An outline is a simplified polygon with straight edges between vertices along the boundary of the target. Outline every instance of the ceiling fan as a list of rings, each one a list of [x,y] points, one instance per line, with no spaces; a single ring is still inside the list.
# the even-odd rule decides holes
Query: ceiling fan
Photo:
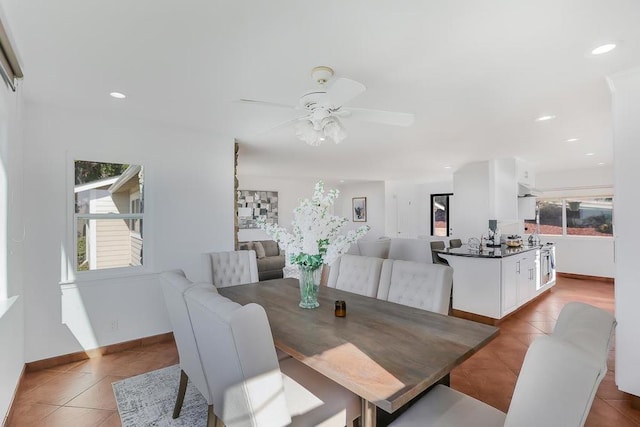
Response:
[[[250,104],[293,109],[303,111],[304,114],[268,130],[269,131],[293,125],[296,127],[296,134],[300,139],[313,146],[319,145],[328,138],[333,140],[336,144],[341,142],[347,135],[340,118],[349,118],[398,126],[410,126],[414,120],[414,115],[410,113],[393,112],[343,106],[365,91],[366,87],[362,83],[343,77],[337,78],[329,83],[335,72],[330,67],[318,66],[312,70],[311,75],[318,87],[308,91],[300,97],[297,106],[241,98],[240,102]]]

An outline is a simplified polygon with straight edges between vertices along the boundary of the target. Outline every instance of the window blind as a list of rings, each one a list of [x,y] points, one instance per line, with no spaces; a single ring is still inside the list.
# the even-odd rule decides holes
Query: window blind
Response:
[[[17,59],[15,52],[12,47],[4,25],[0,21],[0,73],[5,82],[10,86],[14,92],[16,89],[16,79],[23,78],[23,74]]]

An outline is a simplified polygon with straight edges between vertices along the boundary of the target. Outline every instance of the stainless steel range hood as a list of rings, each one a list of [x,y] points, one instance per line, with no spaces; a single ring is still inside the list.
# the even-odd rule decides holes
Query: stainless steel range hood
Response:
[[[542,193],[541,191],[535,188],[525,184],[519,183],[518,184],[518,197],[532,197],[541,195]]]

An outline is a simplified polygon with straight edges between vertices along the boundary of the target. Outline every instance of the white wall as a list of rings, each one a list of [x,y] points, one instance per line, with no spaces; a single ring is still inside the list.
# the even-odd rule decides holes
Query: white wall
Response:
[[[430,199],[431,194],[453,193],[453,181],[435,182],[397,181],[385,181],[385,206],[386,216],[385,235],[392,237],[415,238],[422,235],[429,235],[431,214]]]
[[[471,237],[479,238],[488,231],[488,219],[503,219],[495,216],[493,189],[493,182],[488,161],[465,164],[454,173],[453,183],[454,197],[451,219],[454,237],[467,241]]]
[[[0,420],[6,415],[24,364],[24,316],[22,268],[22,233],[23,229],[22,210],[22,152],[22,137],[20,133],[21,95],[21,88],[16,92],[11,92],[0,79],[0,349]]]
[[[375,182],[363,182],[345,183],[340,186],[340,195],[336,203],[336,214],[346,218],[350,221],[345,224],[343,230],[347,231],[355,229],[363,225],[368,225],[371,229],[361,240],[374,240],[385,235],[385,185],[383,181],[377,181]],[[352,197],[366,197],[367,207],[367,222],[353,222],[352,207]]]
[[[620,390],[640,396],[640,343],[638,329],[640,322],[640,311],[637,306],[640,299],[640,268],[638,268],[638,242],[640,242],[640,229],[638,225],[638,212],[640,212],[640,200],[638,196],[638,184],[640,180],[640,113],[640,68],[614,76],[610,82],[613,94],[614,154],[615,183],[614,214],[615,249],[616,253],[615,286],[616,319],[618,323],[616,331],[616,382]]]
[[[581,169],[570,169],[559,171],[554,171],[540,172],[536,174],[535,187],[542,192],[544,196],[551,197],[557,196],[561,197],[566,196],[589,196],[596,195],[611,194],[614,181],[614,171],[612,167],[608,166]]]
[[[594,238],[575,236],[542,236],[542,242],[552,242],[556,244],[557,271],[561,272],[604,277],[614,277],[615,273],[614,252],[614,240],[608,237]],[[579,169],[561,171],[541,172],[536,175],[536,183],[535,187],[542,191],[541,197],[571,197],[613,195],[613,167],[600,167],[599,168]],[[614,208],[614,220],[617,215],[617,208]]]
[[[239,190],[278,191],[278,207],[279,213],[278,222],[281,227],[290,228],[291,222],[293,218],[293,211],[299,204],[300,199],[309,198],[313,196],[315,185],[318,181],[323,180],[326,191],[339,187],[335,181],[318,178],[285,178],[244,175],[238,175]],[[239,241],[261,240],[270,239],[262,230],[239,230],[238,237]],[[341,194],[336,202],[338,205],[345,196]],[[239,158],[239,162],[242,162],[242,158]]]
[[[24,190],[25,253],[29,255],[24,268],[26,360],[31,361],[79,351],[93,340],[99,346],[170,331],[170,327],[155,273],[181,267],[194,281],[204,276],[201,253],[233,249],[233,139],[161,124],[141,121],[106,113],[97,114],[46,107],[28,106],[25,113]],[[145,166],[145,275],[97,280],[83,280],[61,285],[67,254],[69,206],[67,200],[68,192],[72,191],[71,172],[73,158],[98,161],[141,164]]]
[[[614,277],[615,269],[614,256],[614,242],[612,238],[595,238],[551,236],[542,236],[541,241],[544,243],[550,242],[556,244],[556,267],[558,272],[584,275],[610,278]]]

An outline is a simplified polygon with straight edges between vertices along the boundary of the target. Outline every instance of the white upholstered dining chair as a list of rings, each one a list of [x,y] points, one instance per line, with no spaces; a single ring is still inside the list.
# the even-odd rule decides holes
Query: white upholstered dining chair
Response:
[[[204,286],[212,292],[218,292],[211,284],[195,284],[188,280],[181,270],[165,272],[160,275],[165,302],[173,330],[174,338],[178,351],[181,374],[178,391],[173,413],[173,419],[178,418],[181,410],[188,382],[190,380],[207,401],[210,409],[208,415],[211,419],[210,424],[216,420],[212,410],[212,397],[209,391],[200,358],[190,318],[184,297],[184,293],[196,286]]]
[[[600,363],[606,366],[608,354],[612,336],[616,326],[615,316],[604,310],[582,302],[570,302],[563,307],[557,320],[552,335],[565,340],[575,345],[594,357]]]
[[[377,298],[404,305],[447,315],[449,310],[450,299],[453,277],[453,269],[445,265],[386,259],[383,263],[378,291]]]
[[[256,304],[240,305],[212,291],[202,288],[194,288],[184,296],[192,318],[195,334],[214,405],[215,413],[227,427],[244,426],[282,426],[286,425],[303,426],[340,426],[351,425],[360,414],[360,400],[357,396],[292,358],[278,362],[268,321],[264,309]]]
[[[328,279],[327,286],[338,289],[370,297],[375,297],[377,293],[383,260],[381,258],[344,254],[331,265]]]
[[[589,412],[593,398],[601,380],[602,366],[594,361],[588,354],[570,343],[555,337],[540,337],[533,342],[528,351],[514,391],[508,413],[506,414],[482,402],[444,386],[437,386],[390,425],[396,427],[423,426],[436,426],[459,427],[471,425],[480,426],[534,427],[541,426],[558,427],[583,426]]]
[[[506,414],[480,401],[447,387],[439,385],[425,395],[390,425],[394,427],[416,427],[420,426],[459,427],[467,426],[554,427],[582,426],[587,418],[593,398],[602,379],[603,366],[583,350],[568,342],[553,336],[546,336],[535,339],[527,352],[513,395],[509,409]]]
[[[239,251],[217,252],[209,254],[211,263],[212,283],[217,287],[223,287],[242,284],[259,282],[256,255],[255,250],[241,250]]]
[[[430,242],[431,241],[422,239],[400,238],[391,238],[390,247],[388,257],[390,259],[409,261],[432,263],[432,258]]]

